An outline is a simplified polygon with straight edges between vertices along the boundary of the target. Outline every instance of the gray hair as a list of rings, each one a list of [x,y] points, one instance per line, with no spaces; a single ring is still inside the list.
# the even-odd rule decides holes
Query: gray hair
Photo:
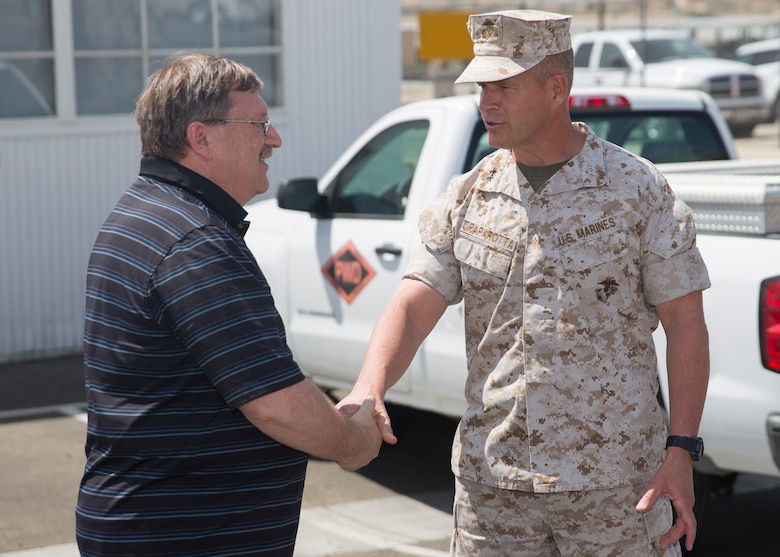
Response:
[[[250,68],[231,60],[200,53],[176,54],[168,60],[163,67],[150,76],[136,104],[135,116],[140,127],[141,147],[143,156],[156,156],[178,161],[187,154],[189,147],[186,134],[187,126],[194,121],[208,122],[224,118],[231,106],[229,94],[233,91],[262,91],[263,82]]]
[[[567,94],[570,93],[572,87],[574,67],[573,50],[569,50],[556,54],[546,56],[543,61],[537,65],[538,77],[542,82],[546,82],[551,75],[561,74],[566,77],[568,84]]]

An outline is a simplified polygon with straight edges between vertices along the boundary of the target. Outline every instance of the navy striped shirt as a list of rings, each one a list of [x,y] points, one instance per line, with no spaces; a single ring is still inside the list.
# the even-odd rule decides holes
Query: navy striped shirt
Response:
[[[76,533],[82,556],[154,555],[173,556],[291,555],[297,530],[307,455],[275,442],[254,427],[237,408],[244,403],[299,382],[304,378],[286,343],[285,332],[265,278],[243,240],[245,211],[217,185],[173,162],[145,156],[139,179],[126,191],[101,228],[88,263],[84,343],[85,371],[89,421],[86,446],[87,461],[76,508]]]

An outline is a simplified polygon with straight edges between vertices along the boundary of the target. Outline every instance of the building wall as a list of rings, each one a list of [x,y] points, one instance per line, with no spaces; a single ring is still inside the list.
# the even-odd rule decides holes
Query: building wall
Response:
[[[47,119],[0,121],[0,362],[80,352],[83,321],[85,269],[93,240],[107,213],[137,173],[140,152],[137,127],[132,117]],[[271,110],[272,120],[284,143],[270,161],[271,194],[280,180],[287,177],[319,176],[353,139],[378,117],[401,103],[400,0],[369,2],[362,0],[284,0],[282,9],[284,98],[281,108]]]

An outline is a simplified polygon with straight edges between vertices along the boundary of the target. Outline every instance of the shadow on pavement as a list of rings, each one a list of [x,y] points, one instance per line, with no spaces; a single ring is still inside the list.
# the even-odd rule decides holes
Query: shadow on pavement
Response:
[[[384,445],[376,459],[357,473],[396,492],[448,513],[452,512],[452,504],[454,493],[454,482],[450,467],[450,455],[453,436],[457,425],[456,419],[387,403],[387,407],[398,442],[396,445]]]
[[[81,353],[62,357],[0,364],[0,412],[34,408],[39,408],[67,404],[82,404],[85,400],[85,395]]]
[[[730,557],[736,555],[750,555],[754,557],[772,557],[778,555],[777,511],[780,500],[780,484],[776,478],[764,478],[757,476],[740,476],[735,487],[735,492],[731,494],[714,496],[710,503],[704,526],[697,535],[697,540],[693,551],[686,554],[693,556],[720,557]],[[741,489],[740,486],[750,483],[757,484],[749,489]]]

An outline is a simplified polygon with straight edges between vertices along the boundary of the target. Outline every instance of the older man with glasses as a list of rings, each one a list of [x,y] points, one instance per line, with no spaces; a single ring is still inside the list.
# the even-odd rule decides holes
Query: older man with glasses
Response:
[[[122,196],[100,230],[88,264],[84,356],[89,419],[86,446],[87,461],[76,508],[76,534],[82,556],[293,555],[308,455],[334,460],[350,471],[366,464],[378,454],[381,438],[370,403],[347,419],[318,388],[306,380],[293,359],[268,284],[242,237],[248,226],[242,205],[268,189],[267,160],[283,142],[268,118],[268,106],[261,97],[262,81],[249,68],[225,59],[199,54],[176,56],[150,78],[136,105],[143,153],[139,177]]]

